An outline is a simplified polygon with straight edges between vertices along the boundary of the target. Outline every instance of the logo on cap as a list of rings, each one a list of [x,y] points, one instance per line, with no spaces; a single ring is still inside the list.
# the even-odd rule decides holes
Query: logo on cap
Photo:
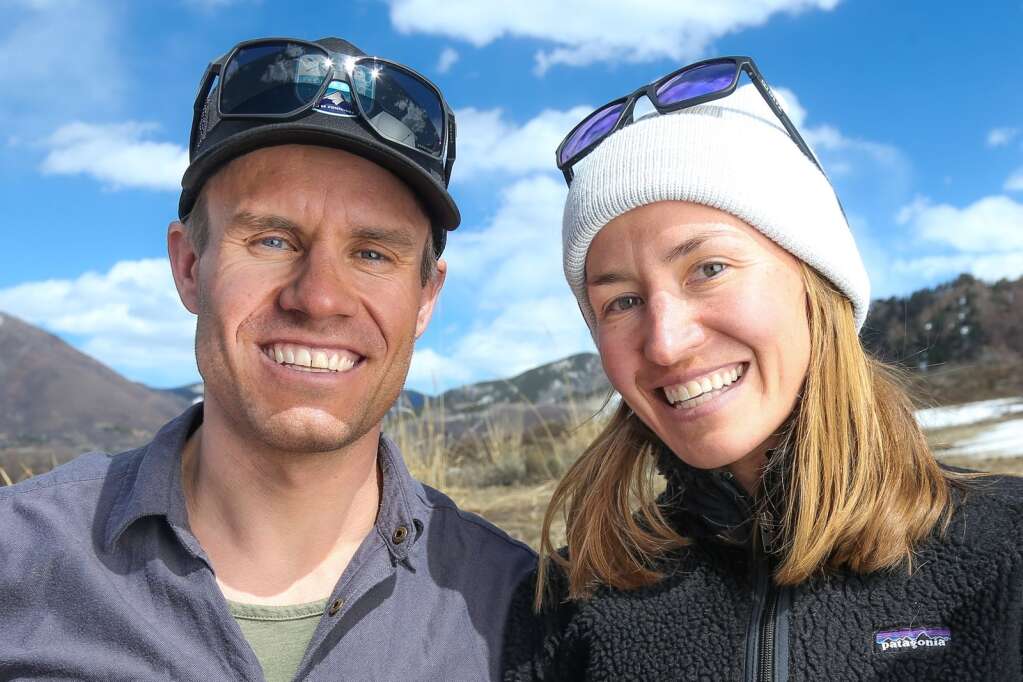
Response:
[[[329,84],[323,96],[315,107],[316,111],[335,116],[354,117],[356,114],[349,85],[345,81],[333,80]]]

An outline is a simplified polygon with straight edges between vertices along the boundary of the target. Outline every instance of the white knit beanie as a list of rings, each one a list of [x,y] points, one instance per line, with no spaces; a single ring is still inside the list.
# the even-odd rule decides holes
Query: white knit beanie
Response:
[[[587,297],[585,282],[586,255],[595,234],[613,219],[637,207],[665,200],[687,201],[717,208],[742,220],[821,273],[852,301],[858,330],[865,321],[870,298],[869,279],[837,197],[827,178],[798,148],[754,86],[745,85],[726,98],[665,115],[649,115],[611,135],[576,165],[563,216],[563,259],[565,275],[595,339],[595,317]]]

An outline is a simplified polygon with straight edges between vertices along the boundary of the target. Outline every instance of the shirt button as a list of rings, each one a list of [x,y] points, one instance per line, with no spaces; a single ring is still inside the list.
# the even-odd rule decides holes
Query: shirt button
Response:
[[[339,598],[333,601],[330,606],[328,612],[328,616],[334,616],[340,611],[344,604],[344,600]]]
[[[408,534],[408,530],[406,526],[402,525],[395,530],[393,534],[392,539],[395,544],[401,544],[407,538]]]

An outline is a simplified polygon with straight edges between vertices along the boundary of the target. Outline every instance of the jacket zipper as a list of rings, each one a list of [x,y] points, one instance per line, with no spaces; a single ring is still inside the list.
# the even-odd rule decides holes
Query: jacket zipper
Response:
[[[748,633],[747,669],[745,677],[748,682],[773,682],[775,670],[775,645],[779,590],[771,579],[767,559],[761,556],[756,556],[755,581],[755,591],[754,608]]]
[[[758,682],[773,682],[774,670],[775,633],[778,593],[772,582],[769,579],[765,599],[765,605],[760,626],[759,649],[760,647]]]

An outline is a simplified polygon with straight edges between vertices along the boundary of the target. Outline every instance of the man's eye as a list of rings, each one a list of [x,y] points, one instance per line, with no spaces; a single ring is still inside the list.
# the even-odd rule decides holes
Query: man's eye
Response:
[[[616,298],[607,305],[607,312],[623,312],[641,304],[642,300],[637,296],[631,295],[627,295]]]
[[[358,252],[358,257],[363,259],[373,261],[384,261],[388,259],[385,256],[379,252],[371,249],[363,249]]]
[[[272,237],[265,237],[259,240],[260,245],[273,249],[291,249],[291,244],[283,238],[270,236]]]

